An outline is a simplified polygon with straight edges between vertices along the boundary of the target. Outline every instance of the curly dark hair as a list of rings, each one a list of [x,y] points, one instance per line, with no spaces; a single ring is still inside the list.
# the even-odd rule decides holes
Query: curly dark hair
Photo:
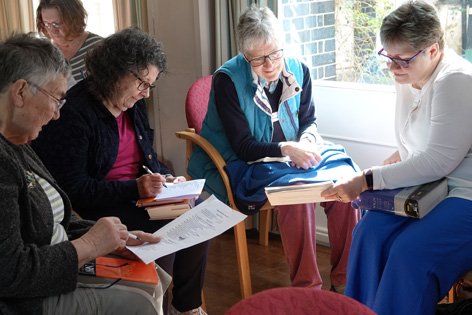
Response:
[[[102,100],[106,100],[112,97],[120,88],[119,84],[121,79],[133,72],[138,74],[152,65],[156,67],[161,75],[167,73],[167,60],[163,45],[146,33],[137,28],[127,28],[109,36],[87,54],[85,60],[87,72],[87,77],[90,81],[89,88],[92,93]]]

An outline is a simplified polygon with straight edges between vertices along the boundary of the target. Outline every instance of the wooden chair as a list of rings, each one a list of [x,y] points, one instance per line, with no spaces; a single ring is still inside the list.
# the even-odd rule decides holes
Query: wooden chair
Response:
[[[194,145],[200,146],[210,157],[217,168],[223,180],[227,193],[229,201],[229,206],[233,209],[238,210],[235,204],[230,184],[229,178],[223,168],[226,164],[217,150],[204,138],[199,135],[207,109],[212,76],[207,76],[197,80],[189,89],[186,100],[185,109],[188,127],[185,131],[176,132],[176,136],[181,139],[186,140],[186,170]],[[250,274],[245,224],[244,221],[236,225],[234,228],[235,241],[242,299],[252,295],[252,288]],[[267,247],[271,218],[271,210],[274,208],[267,202],[260,211],[260,230],[259,243]],[[186,172],[186,176],[189,180],[191,178]]]
[[[448,302],[450,303],[457,302],[458,300],[458,295],[457,290],[459,283],[459,281],[456,281],[453,285],[448,294]],[[465,279],[472,280],[472,270],[462,277],[461,278]]]

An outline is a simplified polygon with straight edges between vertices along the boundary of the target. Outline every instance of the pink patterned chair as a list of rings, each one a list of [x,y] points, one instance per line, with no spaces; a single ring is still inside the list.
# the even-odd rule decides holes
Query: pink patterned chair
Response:
[[[306,315],[375,315],[376,313],[356,300],[340,294],[328,291],[310,288],[292,287],[286,287],[272,289],[260,292],[249,297],[237,303],[226,312],[225,315],[256,315],[260,314],[283,315],[289,314]]]
[[[212,78],[212,74],[201,78],[194,82],[190,88],[187,94],[185,105],[185,110],[188,127],[195,129],[195,134],[200,134],[203,120],[206,114],[211,86]]]

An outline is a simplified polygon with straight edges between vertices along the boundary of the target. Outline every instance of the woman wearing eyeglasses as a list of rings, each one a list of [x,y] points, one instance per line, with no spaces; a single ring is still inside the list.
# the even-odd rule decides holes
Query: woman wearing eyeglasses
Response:
[[[167,59],[162,45],[147,34],[137,29],[125,29],[106,38],[86,57],[87,78],[78,83],[67,92],[66,105],[61,111],[61,119],[43,128],[39,138],[32,143],[33,148],[64,190],[69,194],[73,207],[83,218],[95,220],[105,216],[117,216],[131,231],[136,225],[141,230],[152,233],[166,224],[168,220],[149,220],[147,212],[135,206],[138,199],[154,197],[161,192],[166,181],[177,184],[186,179],[182,176],[174,177],[166,166],[159,160],[153,148],[154,130],[150,128],[144,99],[149,97],[151,89],[155,87],[154,82],[167,71]],[[178,314],[195,311],[191,314],[204,314],[200,308],[208,242],[204,242],[155,261],[169,274],[173,273],[172,310]],[[149,168],[155,174],[147,174],[142,165]],[[168,304],[164,303],[165,311]]]
[[[207,114],[203,123],[201,135],[213,144],[228,164],[234,161],[259,161],[265,157],[290,158],[292,169],[313,169],[321,160],[319,145],[324,141],[317,131],[310,73],[309,68],[297,59],[284,56],[284,34],[280,23],[270,9],[251,6],[240,16],[237,28],[239,54],[227,62],[214,73]],[[290,268],[291,286],[321,288],[323,283],[316,263],[316,228],[315,203],[275,207],[285,254]],[[350,205],[337,202],[328,202],[323,207],[328,219],[328,232],[331,245],[331,262],[333,267],[330,276],[332,290],[342,293],[346,282],[346,270],[352,230],[360,217],[359,211],[352,209]],[[187,170],[193,178],[206,178],[206,188],[222,199],[227,198],[221,178],[215,176],[216,168],[201,149],[195,148]],[[287,163],[280,163],[284,168]],[[256,181],[265,179],[259,177]]]
[[[69,89],[76,82],[80,81],[86,76],[85,69],[85,57],[86,53],[102,40],[102,37],[93,33],[85,31],[87,14],[80,0],[41,0],[37,8],[36,17],[36,24],[38,31],[43,34],[53,42],[70,62],[72,69],[72,77],[68,84]]]
[[[348,282],[345,294],[367,305],[380,315],[391,314],[434,314],[436,305],[446,294],[456,280],[472,268],[472,123],[472,65],[452,51],[445,49],[444,35],[435,8],[424,2],[416,1],[403,4],[383,20],[380,32],[381,41],[384,47],[379,53],[395,77],[397,95],[395,128],[398,150],[382,164],[339,182],[332,188],[324,192],[325,196],[339,196],[348,203],[365,190],[391,189],[422,184],[448,177],[449,196],[421,220],[374,212],[368,212],[359,223],[354,232],[348,267]]]

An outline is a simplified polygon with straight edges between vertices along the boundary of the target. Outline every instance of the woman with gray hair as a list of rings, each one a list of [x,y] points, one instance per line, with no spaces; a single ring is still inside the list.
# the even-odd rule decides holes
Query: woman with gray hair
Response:
[[[434,314],[436,305],[446,294],[456,280],[472,268],[472,125],[470,121],[472,114],[472,65],[452,51],[445,50],[444,35],[435,9],[425,2],[417,1],[403,4],[383,20],[380,32],[383,48],[378,53],[386,62],[395,79],[397,95],[395,130],[398,148],[381,166],[375,166],[355,176],[336,183],[334,187],[324,192],[325,197],[339,194],[347,203],[366,190],[389,189],[418,185],[447,177],[449,190],[448,196],[425,217],[420,220],[370,211],[360,221],[354,232],[348,268],[348,284],[345,293],[370,307],[379,314]]]
[[[226,63],[214,73],[207,114],[203,123],[201,135],[213,144],[230,166],[233,161],[260,161],[266,157],[287,158],[292,162],[276,164],[294,170],[312,170],[320,163],[323,140],[317,131],[314,102],[312,96],[312,83],[308,67],[297,59],[284,56],[284,36],[280,23],[270,9],[251,6],[240,16],[237,30],[240,53]],[[315,203],[275,207],[280,232],[286,257],[290,268],[290,278],[292,286],[322,288],[322,281],[316,261],[316,228]],[[350,205],[337,202],[323,203],[328,220],[328,232],[331,245],[331,263],[333,267],[330,276],[332,290],[342,293],[346,282],[346,270],[352,230],[360,218],[360,212],[351,208]],[[194,178],[206,178],[206,188],[224,201],[227,193],[220,189],[224,186],[220,177],[215,175],[217,170],[203,151],[196,147],[193,152],[187,172]],[[256,178],[255,181],[261,181],[265,178]],[[249,211],[253,205],[247,205]],[[281,171],[275,173],[283,175]]]
[[[2,267],[0,273],[0,314],[91,314],[102,310],[111,314],[158,314],[162,308],[159,302],[144,291],[136,293],[118,285],[105,290],[93,288],[77,288],[78,268],[93,259],[111,253],[130,257],[131,253],[125,249],[124,245],[137,245],[147,241],[155,243],[160,240],[151,234],[138,231],[132,232],[140,237],[141,241],[129,238],[128,228],[115,217],[102,218],[96,222],[80,220],[72,212],[71,204],[67,196],[31,149],[27,142],[36,138],[43,127],[51,121],[59,118],[70,73],[70,67],[59,49],[46,40],[23,34],[12,36],[0,44],[0,263]]]
[[[70,197],[74,208],[83,218],[95,220],[105,216],[116,216],[131,229],[140,229],[152,233],[167,224],[170,220],[150,220],[146,211],[136,206],[137,199],[154,197],[161,192],[166,182],[178,184],[186,179],[182,176],[174,177],[169,170],[158,158],[153,148],[154,130],[150,128],[145,101],[158,78],[167,72],[167,59],[162,44],[144,32],[130,28],[118,32],[104,39],[86,58],[87,77],[68,91],[66,99],[68,104],[61,113],[62,118],[45,127],[39,138],[32,143],[33,148]],[[173,277],[172,312],[203,314],[201,296],[209,242],[204,242],[159,259],[155,262]],[[144,170],[143,164],[155,173],[149,174]],[[166,299],[163,310],[167,310]]]

